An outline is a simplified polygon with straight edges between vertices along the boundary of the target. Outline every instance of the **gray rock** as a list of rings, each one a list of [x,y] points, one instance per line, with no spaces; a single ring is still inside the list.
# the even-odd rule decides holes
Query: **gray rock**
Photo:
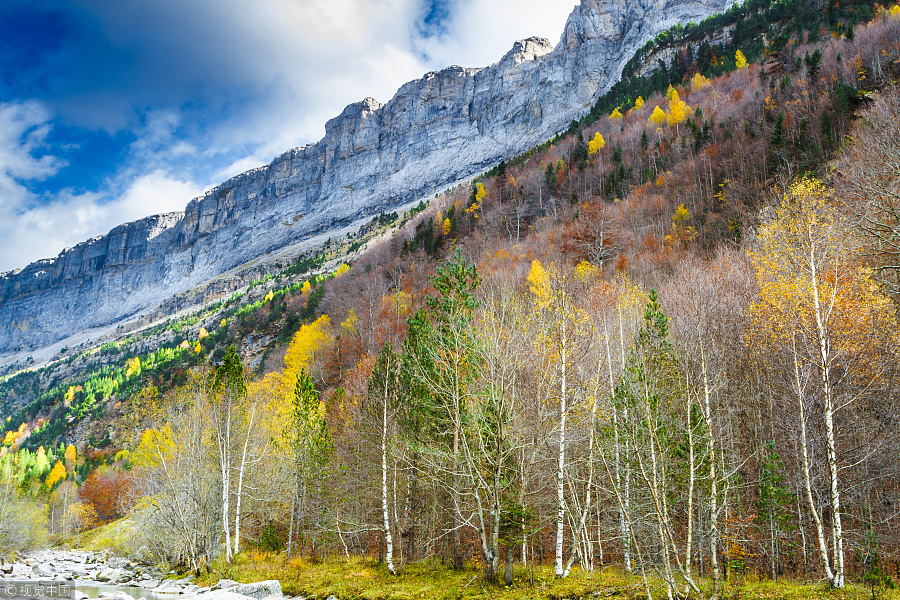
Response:
[[[214,590],[231,588],[240,585],[239,582],[233,580],[227,579],[221,579],[218,583],[214,585],[212,589]]]
[[[164,580],[161,584],[152,590],[154,593],[161,594],[181,594],[183,588],[174,581],[176,580]]]
[[[34,566],[32,569],[33,574],[39,577],[51,577],[56,574],[56,570],[48,563],[45,563]]]
[[[282,597],[282,592],[279,580],[267,580],[264,581],[231,587],[229,591],[258,600],[271,596]]]
[[[158,587],[160,584],[160,580],[156,579],[148,579],[142,581],[137,584],[140,587],[148,589],[152,589]]]
[[[81,591],[77,590],[71,590],[69,594],[69,600],[85,600],[90,597],[85,593]]]

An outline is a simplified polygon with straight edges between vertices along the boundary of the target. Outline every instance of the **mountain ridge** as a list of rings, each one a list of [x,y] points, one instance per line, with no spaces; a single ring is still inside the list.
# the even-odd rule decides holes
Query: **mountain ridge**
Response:
[[[469,178],[509,156],[550,138],[586,112],[592,101],[617,80],[626,61],[646,40],[674,24],[699,19],[729,7],[729,1],[582,0],[568,19],[559,43],[553,48],[545,38],[518,40],[499,62],[484,68],[449,67],[404,84],[385,105],[371,98],[349,105],[327,124],[321,141],[286,151],[266,165],[235,176],[189,202],[184,211],[152,216],[118,226],[105,235],[87,240],[53,258],[37,261],[19,270],[0,275],[0,356],[9,356],[46,346],[84,329],[112,325],[141,316],[171,297],[251,261],[299,242],[426,197]]]

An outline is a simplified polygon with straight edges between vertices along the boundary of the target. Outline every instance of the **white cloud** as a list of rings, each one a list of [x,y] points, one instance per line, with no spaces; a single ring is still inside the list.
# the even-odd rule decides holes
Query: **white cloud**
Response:
[[[50,155],[38,155],[46,146],[45,140],[49,132],[48,113],[40,103],[32,101],[21,103],[0,103],[0,206],[10,206],[21,202],[27,195],[27,191],[22,182],[42,179],[53,176],[65,163]]]
[[[195,183],[174,178],[161,171],[154,171],[131,180],[122,194],[111,200],[98,193],[73,194],[69,191],[60,194],[50,202],[10,211],[7,205],[0,206],[0,237],[4,242],[0,256],[0,272],[20,267],[37,259],[50,257],[60,250],[95,236],[105,234],[115,226],[153,214],[182,210],[188,200],[201,194],[205,188]]]

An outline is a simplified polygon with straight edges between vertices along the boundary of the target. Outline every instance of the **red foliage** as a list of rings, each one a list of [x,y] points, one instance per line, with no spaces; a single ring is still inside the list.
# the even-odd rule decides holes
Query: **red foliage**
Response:
[[[99,473],[95,471],[85,480],[79,491],[79,500],[93,505],[97,513],[98,519],[103,523],[107,523],[121,517],[126,511],[132,480],[128,474],[120,472]]]

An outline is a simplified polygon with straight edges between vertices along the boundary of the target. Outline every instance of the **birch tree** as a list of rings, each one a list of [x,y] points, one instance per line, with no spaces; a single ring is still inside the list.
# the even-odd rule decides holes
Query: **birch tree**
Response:
[[[232,474],[238,422],[245,407],[247,392],[247,384],[243,366],[234,346],[230,346],[226,352],[222,365],[216,370],[213,381],[211,400],[213,425],[218,455],[218,459],[221,482],[221,506],[222,516],[221,520],[226,548],[226,562],[230,562],[232,558],[230,519],[230,503],[232,492]]]
[[[877,355],[877,337],[884,337],[895,328],[892,305],[875,284],[868,269],[854,264],[846,229],[828,204],[828,190],[816,179],[800,179],[787,190],[774,220],[761,228],[759,236],[759,251],[751,254],[760,291],[760,300],[751,307],[756,342],[765,346],[782,350],[791,361],[798,412],[802,466],[807,502],[816,526],[817,539],[822,569],[833,587],[842,589],[845,584],[845,538],[843,524],[841,465],[839,461],[840,432],[838,421],[840,411],[852,406],[866,389],[876,385],[885,374],[885,364]],[[813,466],[810,460],[810,411],[820,407],[821,431],[826,458],[827,496],[832,523],[824,523],[813,493]],[[804,376],[808,368],[813,377]]]
[[[381,508],[386,551],[385,559],[389,572],[394,575],[399,574],[393,563],[393,541],[388,489],[388,470],[389,438],[393,428],[395,407],[400,385],[400,357],[394,352],[389,343],[385,343],[377,358],[368,385],[368,399],[381,417]]]

